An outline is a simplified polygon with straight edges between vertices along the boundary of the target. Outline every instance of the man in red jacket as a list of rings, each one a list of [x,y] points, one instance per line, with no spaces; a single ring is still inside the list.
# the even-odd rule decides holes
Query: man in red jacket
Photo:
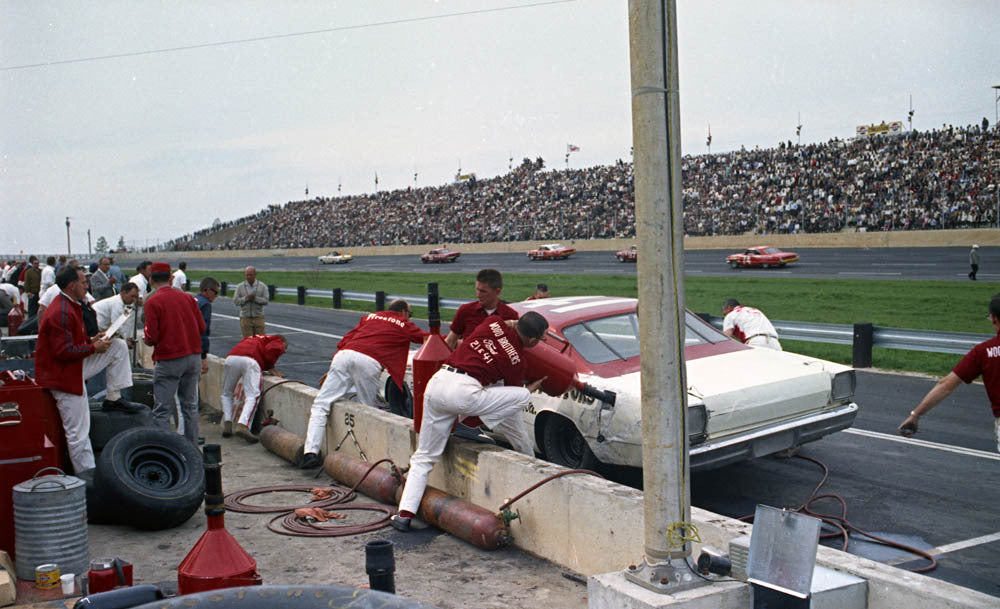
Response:
[[[201,336],[205,328],[205,323],[194,299],[190,295],[170,287],[171,276],[169,263],[157,261],[151,265],[150,279],[153,292],[145,301],[144,310],[146,318],[143,342],[154,347],[154,417],[156,426],[170,430],[170,415],[175,407],[175,396],[180,399],[184,434],[191,442],[197,444],[198,438],[198,409],[197,392],[201,371]]]
[[[321,465],[320,447],[325,437],[326,425],[333,402],[342,398],[353,388],[358,402],[373,406],[378,389],[378,383],[382,370],[386,369],[396,384],[401,388],[405,372],[409,343],[421,344],[428,335],[409,320],[413,311],[404,299],[395,299],[388,306],[388,310],[365,315],[359,322],[339,343],[324,382],[312,405],[304,449],[300,467],[305,469]]]
[[[240,342],[230,351],[225,361],[221,401],[223,412],[223,437],[230,437],[233,433],[233,399],[236,386],[241,377],[245,397],[235,433],[250,443],[256,443],[259,439],[249,428],[255,410],[260,390],[262,372],[269,372],[281,378],[285,375],[274,369],[277,361],[287,350],[287,341],[282,335],[251,335]]]
[[[50,390],[57,403],[66,436],[71,461],[76,473],[95,468],[95,460],[89,437],[90,413],[84,380],[108,368],[108,400],[119,400],[121,389],[132,385],[131,369],[128,360],[128,352],[123,341],[113,341],[98,337],[92,340],[88,337],[83,324],[80,301],[87,296],[87,284],[84,274],[77,267],[66,265],[56,275],[56,284],[62,291],[46,310],[39,329],[36,357],[36,382]]]

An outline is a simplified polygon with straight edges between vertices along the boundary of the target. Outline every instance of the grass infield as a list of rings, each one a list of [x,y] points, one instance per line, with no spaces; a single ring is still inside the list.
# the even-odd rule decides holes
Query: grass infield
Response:
[[[737,298],[744,304],[761,309],[772,319],[843,324],[870,322],[877,326],[990,334],[993,328],[985,317],[989,300],[999,287],[988,283],[892,280],[799,279],[748,277],[685,277],[686,306],[693,311],[721,315],[721,303],[728,298]],[[409,273],[344,271],[339,268],[335,270],[305,271],[259,271],[258,278],[266,283],[287,287],[299,286],[372,292],[382,290],[389,294],[426,294],[428,282],[438,282],[441,297],[473,300],[474,296],[474,273]],[[505,273],[503,296],[507,301],[519,301],[532,294],[537,282],[547,282],[551,296],[585,295],[637,296],[637,279],[631,275],[546,275]],[[872,357],[877,368],[944,375],[956,364],[960,356],[876,348]],[[795,341],[781,341],[787,350],[849,364],[851,360],[851,346]],[[192,281],[210,275],[233,286],[244,279],[241,271],[200,272],[192,269],[187,275]],[[343,307],[361,311],[375,310],[373,304],[344,300]],[[308,298],[307,305],[332,306],[331,299]],[[414,307],[415,317],[426,318],[426,309]],[[295,296],[279,297],[278,302],[296,302]]]

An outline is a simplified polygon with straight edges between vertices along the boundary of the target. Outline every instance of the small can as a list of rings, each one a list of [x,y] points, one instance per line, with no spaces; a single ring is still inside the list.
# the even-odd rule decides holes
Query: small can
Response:
[[[60,586],[60,571],[57,564],[51,563],[36,566],[35,573],[35,579],[36,587],[40,589],[50,589]]]

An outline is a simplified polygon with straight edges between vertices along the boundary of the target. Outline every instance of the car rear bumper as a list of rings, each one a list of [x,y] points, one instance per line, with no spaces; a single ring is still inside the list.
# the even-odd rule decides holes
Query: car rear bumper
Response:
[[[834,409],[784,422],[752,432],[697,445],[689,449],[690,470],[694,471],[712,469],[736,462],[764,456],[785,450],[823,437],[850,427],[853,423],[858,411],[858,405],[853,402]]]

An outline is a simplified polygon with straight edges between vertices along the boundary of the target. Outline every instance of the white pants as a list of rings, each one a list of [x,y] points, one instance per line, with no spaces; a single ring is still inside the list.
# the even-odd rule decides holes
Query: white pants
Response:
[[[429,474],[435,464],[440,461],[456,418],[476,416],[494,431],[503,434],[516,451],[534,457],[533,445],[523,420],[522,412],[530,403],[530,392],[524,387],[489,386],[485,388],[471,376],[440,369],[429,381],[424,394],[424,405],[418,447],[410,459],[409,471],[399,505],[399,510],[417,513],[427,482]]]
[[[746,344],[757,347],[762,347],[772,349],[778,351],[783,351],[783,350],[778,339],[765,335],[757,335],[747,340]]]
[[[238,381],[242,378],[242,384],[245,396],[238,423],[249,426],[256,408],[257,399],[260,394],[260,390],[262,373],[259,364],[253,358],[242,356],[228,356],[225,361],[221,400],[224,421],[233,421],[233,396]]]
[[[305,443],[304,452],[319,454],[332,404],[347,395],[353,387],[356,394],[356,401],[374,407],[382,366],[378,361],[365,354],[348,349],[341,349],[334,355],[325,380],[312,404]]]
[[[83,393],[78,395],[55,390],[51,390],[59,411],[67,441],[69,456],[75,472],[95,468],[95,459],[89,437],[90,419],[88,397],[85,386]],[[127,346],[124,340],[116,338],[112,340],[109,349],[102,353],[94,353],[83,360],[83,377],[84,381],[107,369],[107,391],[117,391],[132,386],[132,375]]]

